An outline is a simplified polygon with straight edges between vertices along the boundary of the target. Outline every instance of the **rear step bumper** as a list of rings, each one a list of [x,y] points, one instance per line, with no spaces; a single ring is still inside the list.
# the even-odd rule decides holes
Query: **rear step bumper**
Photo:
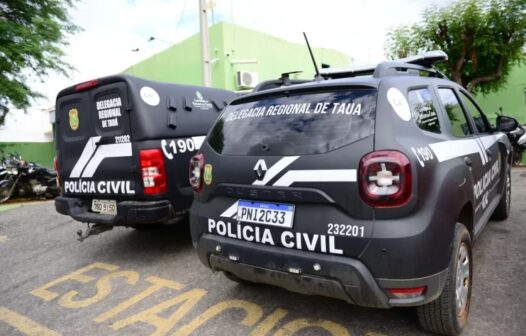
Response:
[[[58,213],[70,216],[76,220],[82,222],[102,224],[114,226],[133,226],[137,224],[153,224],[164,223],[175,217],[173,208],[169,201],[165,200],[161,201],[141,202],[135,201],[122,201],[117,203],[117,215],[107,215],[95,213],[90,211],[90,207],[91,203],[83,199],[59,196],[55,200],[55,207]]]
[[[350,258],[295,250],[272,246],[261,245],[208,234],[203,234],[198,242],[197,250],[201,261],[212,269],[231,273],[242,279],[253,282],[269,284],[302,294],[319,295],[343,300],[349,303],[367,307],[388,308],[399,306],[417,306],[430,302],[439,296],[444,284],[448,269],[434,275],[423,278],[397,280],[385,279],[375,279],[365,265],[358,260]],[[427,288],[423,295],[409,299],[400,299],[390,298],[382,288],[390,288],[391,286],[397,288],[426,286]]]

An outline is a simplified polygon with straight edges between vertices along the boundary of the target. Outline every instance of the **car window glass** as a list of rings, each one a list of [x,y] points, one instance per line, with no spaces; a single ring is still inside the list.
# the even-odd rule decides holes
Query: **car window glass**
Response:
[[[441,133],[439,120],[436,109],[433,103],[432,96],[430,89],[424,88],[420,89],[413,90],[408,93],[408,99],[411,110],[412,117],[418,127],[424,130],[431,132]]]
[[[256,155],[260,156],[287,155],[305,155],[325,153],[345,146],[374,134],[376,111],[377,89],[358,87],[328,92],[302,93],[285,95],[281,94],[244,102],[231,104],[227,107],[211,130],[208,142],[216,152],[226,155]]]
[[[479,109],[473,102],[465,93],[461,92],[461,98],[469,113],[473,119],[479,133],[487,133],[491,131],[487,125],[485,117]]]
[[[453,135],[457,137],[462,137],[467,135],[472,134],[471,130],[465,115],[462,109],[459,101],[456,95],[452,89],[446,88],[441,88],[437,91],[439,91],[440,98],[445,109],[449,120],[452,127]]]

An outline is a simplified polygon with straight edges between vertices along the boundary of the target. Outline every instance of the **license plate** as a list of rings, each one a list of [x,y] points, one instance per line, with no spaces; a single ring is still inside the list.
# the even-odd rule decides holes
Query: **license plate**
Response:
[[[242,200],[238,200],[237,220],[243,222],[247,222],[275,226],[286,228],[292,228],[294,215],[295,205],[276,203],[258,202]]]
[[[102,214],[115,215],[117,214],[117,204],[115,200],[105,200],[93,199],[92,202],[92,211],[98,213]]]

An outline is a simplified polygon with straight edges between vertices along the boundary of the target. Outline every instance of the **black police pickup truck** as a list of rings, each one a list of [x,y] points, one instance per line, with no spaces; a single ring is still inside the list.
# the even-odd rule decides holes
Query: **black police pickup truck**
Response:
[[[125,75],[117,75],[87,82],[62,90],[58,95],[56,103],[56,168],[59,173],[62,195],[56,198],[55,204],[58,212],[70,216],[79,221],[93,224],[85,233],[79,232],[81,240],[91,234],[99,233],[117,225],[141,227],[156,223],[166,223],[187,213],[192,201],[193,193],[188,181],[188,161],[200,147],[206,134],[222,109],[236,94],[229,91],[200,87],[155,82]]]
[[[433,63],[447,58],[443,52],[431,52],[415,58],[381,63],[375,67],[324,74],[325,80],[257,92],[236,99],[229,104],[211,130],[198,153],[191,160],[190,181],[195,191],[195,199],[190,211],[191,234],[201,261],[210,268],[224,272],[230,279],[271,284],[301,293],[328,296],[362,306],[382,308],[416,306],[421,325],[427,330],[447,335],[458,335],[465,325],[469,312],[473,269],[472,244],[490,218],[505,219],[510,211],[510,143],[503,132],[516,128],[515,119],[502,117],[497,120],[497,128],[492,127],[474,100],[462,87],[447,79],[432,67]]]

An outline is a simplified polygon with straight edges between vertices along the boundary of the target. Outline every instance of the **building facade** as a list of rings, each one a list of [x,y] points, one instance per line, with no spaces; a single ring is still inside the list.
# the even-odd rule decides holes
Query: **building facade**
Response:
[[[301,72],[290,77],[312,79],[314,75],[314,68],[307,48],[305,44],[294,43],[266,34],[228,23],[216,23],[209,28],[211,69],[212,75],[212,86],[235,91],[241,91],[249,88],[259,81],[279,78],[282,73],[296,71]],[[197,34],[127,69],[125,73],[152,80],[197,85],[201,85],[201,63],[199,34]],[[313,53],[320,68],[322,63],[335,67],[350,67],[351,57],[332,49],[314,48]],[[239,76],[244,74],[244,78],[238,81]]]

